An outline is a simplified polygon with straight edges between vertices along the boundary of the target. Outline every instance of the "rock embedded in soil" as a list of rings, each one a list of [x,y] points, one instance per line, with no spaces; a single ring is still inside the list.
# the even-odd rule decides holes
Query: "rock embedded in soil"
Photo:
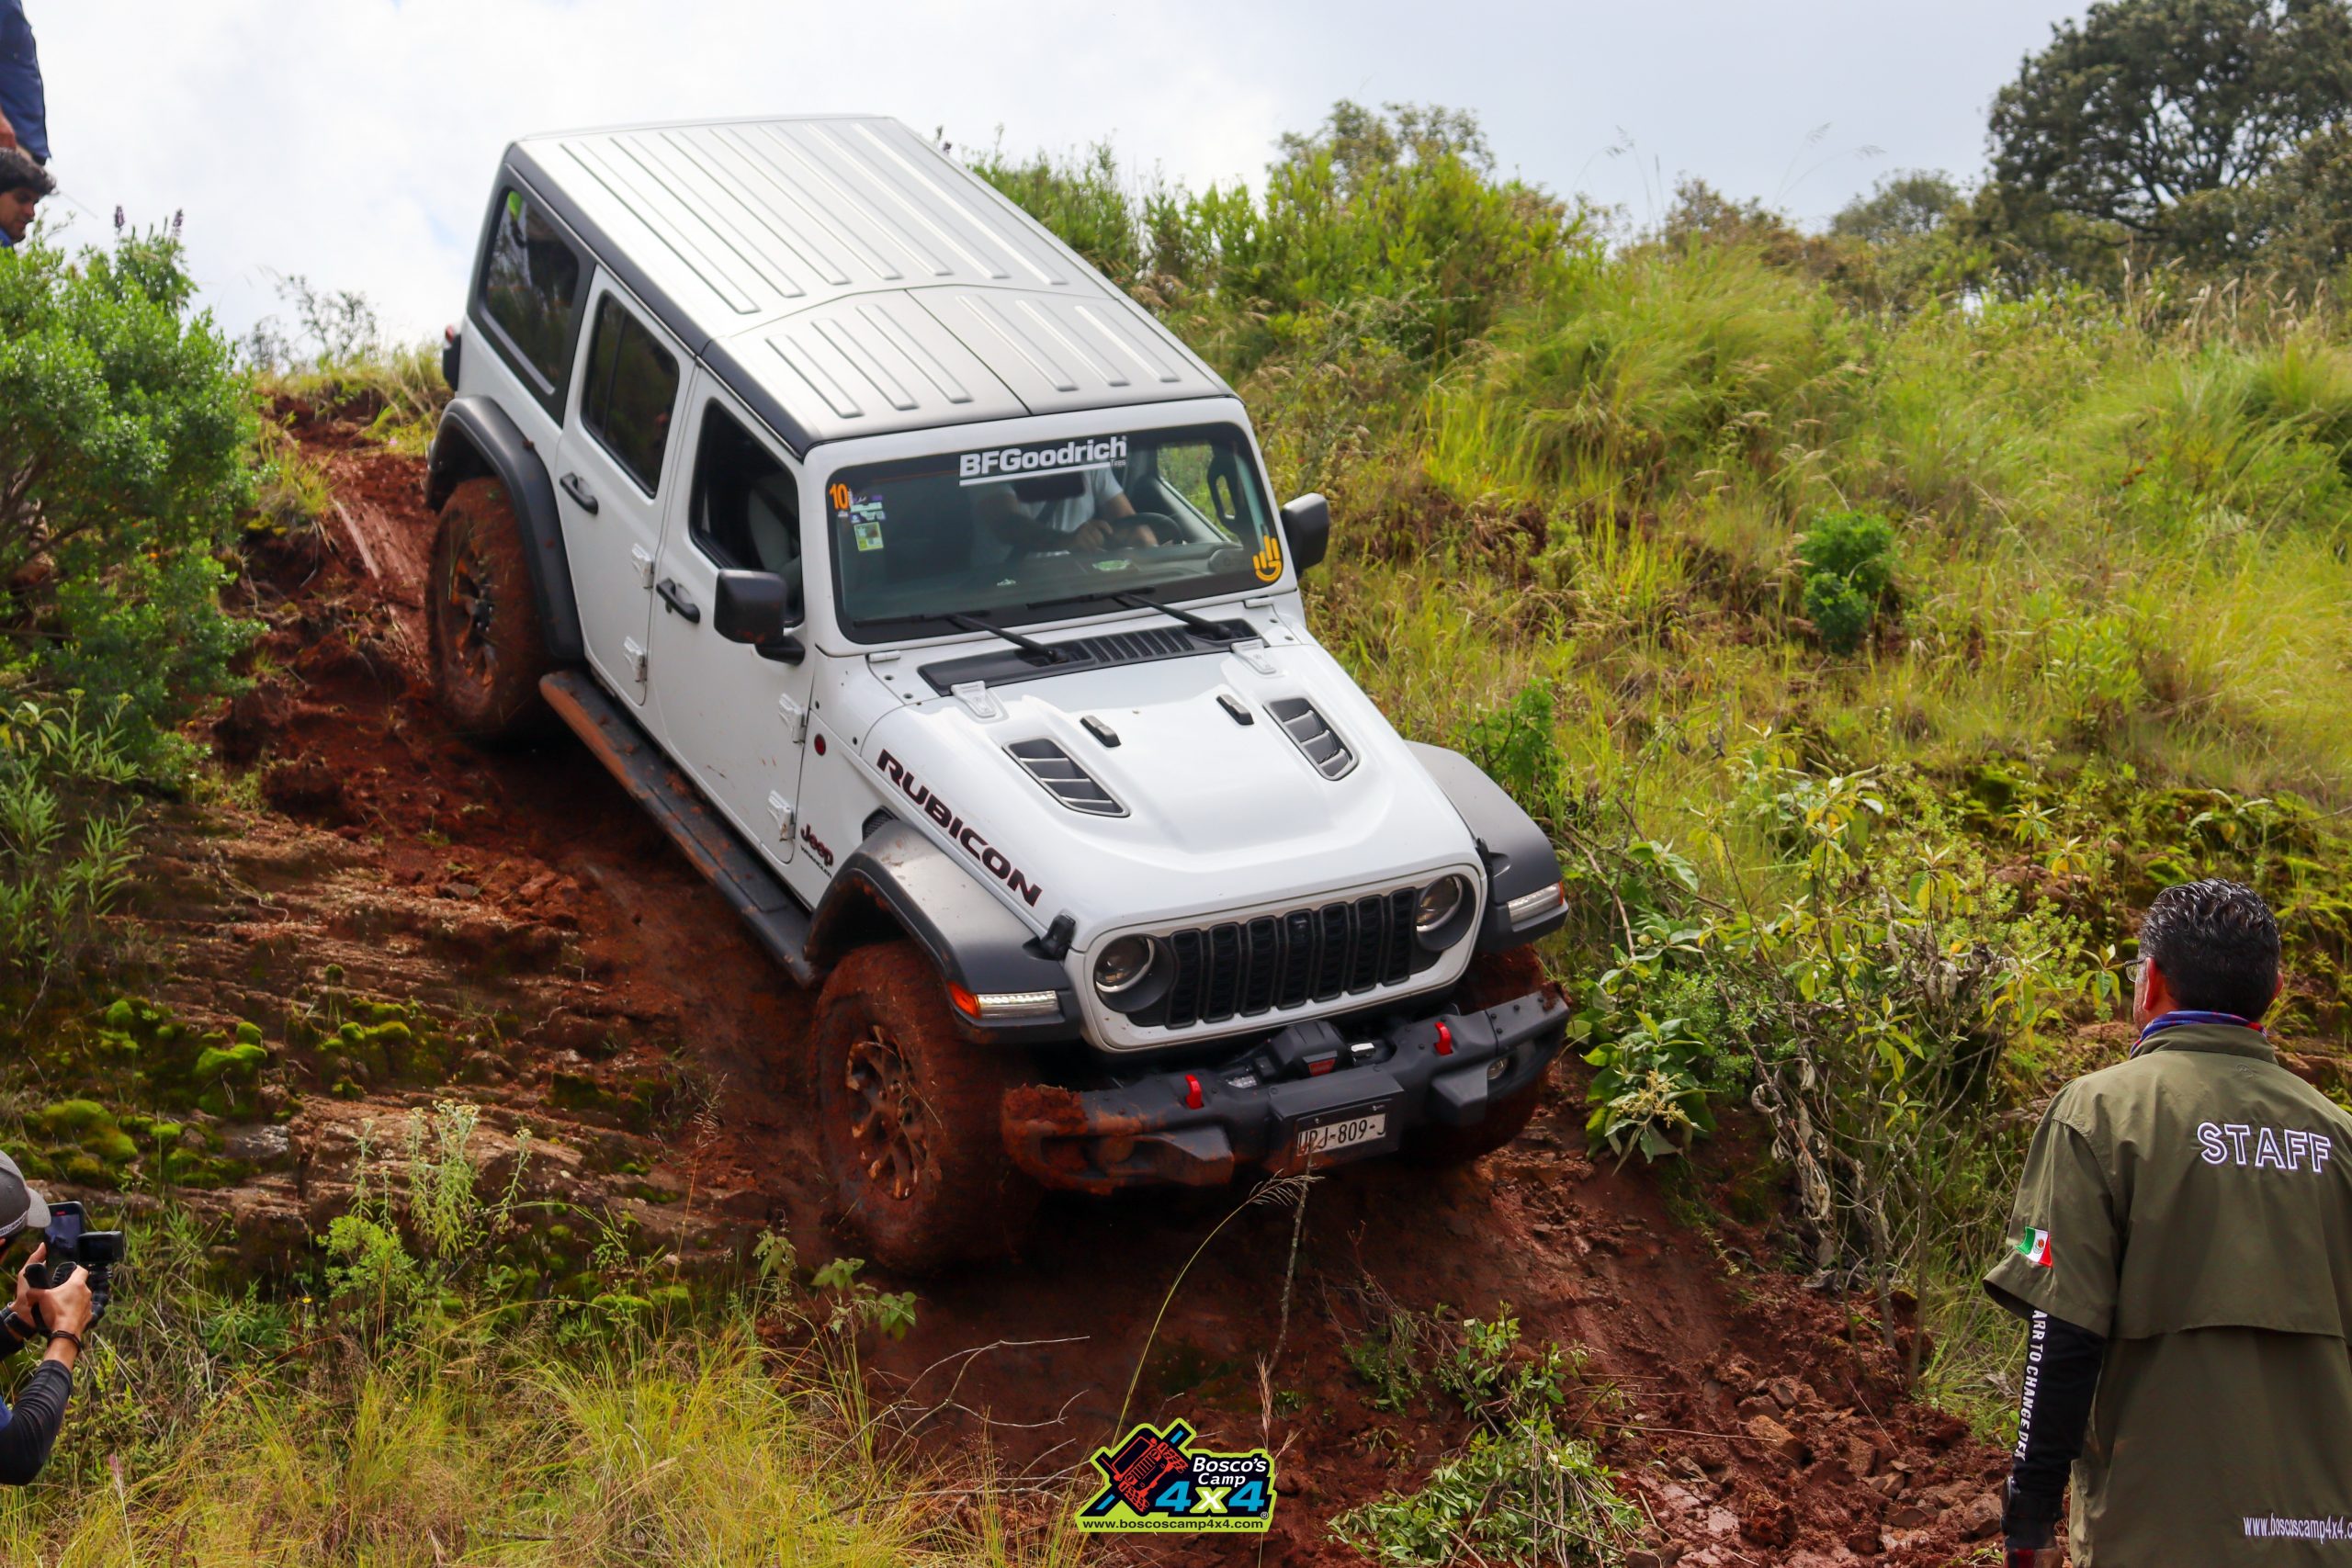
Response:
[[[1805,1461],[1807,1451],[1804,1441],[1771,1416],[1758,1415],[1748,1419],[1746,1428],[1748,1437],[1771,1454],[1792,1466],[1801,1466]]]

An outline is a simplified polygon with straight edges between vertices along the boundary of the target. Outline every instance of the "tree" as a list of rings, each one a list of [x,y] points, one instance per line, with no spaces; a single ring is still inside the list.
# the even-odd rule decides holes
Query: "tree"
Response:
[[[1277,140],[1283,164],[1310,166],[1317,157],[1328,154],[1345,191],[1358,190],[1406,162],[1426,164],[1453,159],[1483,175],[1493,173],[1494,157],[1475,113],[1435,105],[1387,104],[1385,116],[1346,98],[1336,102],[1323,127],[1310,134],[1285,132]]]
[[[1995,181],[2045,201],[2053,212],[2118,226],[2119,239],[2167,240],[2193,214],[2202,244],[2229,242],[2231,226],[2211,193],[2237,191],[2258,180],[2313,133],[2342,118],[2352,104],[2352,15],[2343,0],[2103,0],[2079,23],[2061,23],[2048,49],[2026,60],[2018,78],[1996,96],[1988,129]]]
[[[1946,223],[1963,198],[1954,181],[1941,171],[1905,170],[1883,177],[1868,195],[1857,197],[1831,219],[1830,232],[1836,236],[1880,244],[1928,238]]]

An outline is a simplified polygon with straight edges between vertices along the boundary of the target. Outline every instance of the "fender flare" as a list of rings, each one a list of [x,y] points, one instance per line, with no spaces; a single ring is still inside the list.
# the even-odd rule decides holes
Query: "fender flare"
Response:
[[[1477,942],[1477,952],[1496,952],[1525,945],[1558,929],[1567,919],[1565,905],[1515,928],[1508,923],[1503,908],[1509,901],[1559,883],[1563,877],[1555,851],[1544,831],[1508,794],[1470,760],[1447,749],[1409,741],[1408,747],[1446,796],[1474,837],[1487,871],[1488,901]]]
[[[527,544],[534,597],[548,653],[559,661],[577,662],[584,659],[584,645],[554,490],[544,462],[505,411],[484,397],[454,398],[442,415],[430,453],[425,492],[426,502],[436,513],[459,481],[477,477],[493,477],[505,485]]]
[[[946,983],[973,994],[1053,991],[1059,1000],[1060,1017],[979,1025],[956,1015],[967,1036],[1004,1043],[1036,1043],[1080,1039],[1082,1014],[1065,965],[1033,948],[1041,939],[935,843],[910,825],[893,819],[881,824],[847,857],[813,911],[808,950],[811,961],[827,967],[860,942],[904,933],[926,952]]]

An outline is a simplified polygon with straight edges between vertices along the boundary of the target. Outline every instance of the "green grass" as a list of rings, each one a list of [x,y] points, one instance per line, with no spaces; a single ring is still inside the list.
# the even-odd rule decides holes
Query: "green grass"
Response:
[[[892,1440],[899,1413],[870,1403],[857,1369],[858,1337],[875,1304],[911,1310],[911,1300],[800,1278],[787,1245],[763,1245],[745,1275],[679,1284],[608,1224],[582,1264],[599,1282],[596,1300],[534,1296],[516,1269],[531,1251],[507,1199],[472,1191],[472,1169],[440,1134],[462,1129],[469,1108],[445,1106],[372,1168],[375,1193],[335,1224],[329,1258],[263,1283],[212,1260],[221,1236],[176,1209],[133,1231],[115,1308],[93,1342],[59,1448],[40,1484],[0,1495],[0,1561],[37,1568],[148,1562],[224,1568],[261,1564],[434,1565],[462,1562],[569,1568],[603,1564],[1055,1564],[1069,1555],[1061,1500],[1000,1483],[984,1455],[948,1466],[918,1459]],[[456,1255],[438,1244],[452,1224],[464,1233]],[[412,1241],[381,1224],[398,1213]]]

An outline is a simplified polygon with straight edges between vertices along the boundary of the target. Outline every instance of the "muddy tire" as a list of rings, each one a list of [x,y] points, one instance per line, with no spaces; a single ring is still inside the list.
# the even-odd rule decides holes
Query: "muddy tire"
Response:
[[[902,941],[855,949],[829,976],[820,998],[816,1029],[816,1070],[822,1148],[844,1217],[876,1262],[899,1272],[921,1273],[1010,1251],[1025,1233],[1040,1190],[1012,1164],[1001,1132],[1001,1101],[1023,1077],[1020,1053],[966,1041],[956,1028],[938,971],[916,946]]]
[[[537,682],[553,667],[546,650],[521,528],[502,482],[484,477],[458,484],[441,510],[426,590],[433,679],[439,703],[456,728],[471,739],[493,742],[530,739],[550,727]]]
[[[1403,1153],[1409,1161],[1430,1168],[1464,1165],[1512,1142],[1525,1127],[1540,1103],[1550,1072],[1546,1070],[1518,1090],[1491,1103],[1485,1117],[1477,1123],[1460,1127],[1431,1125],[1416,1130],[1406,1141]],[[1457,1010],[1483,1010],[1544,987],[1548,980],[1533,949],[1524,947],[1499,953],[1475,955],[1453,996]]]

